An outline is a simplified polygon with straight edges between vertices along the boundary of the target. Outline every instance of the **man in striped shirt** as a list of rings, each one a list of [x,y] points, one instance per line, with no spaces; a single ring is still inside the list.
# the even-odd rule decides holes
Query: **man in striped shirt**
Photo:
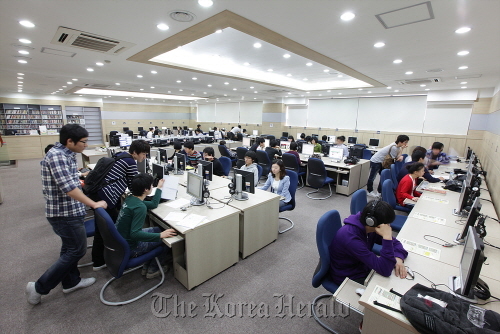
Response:
[[[184,151],[185,151],[187,155],[187,159],[186,164],[188,166],[197,167],[198,163],[198,161],[202,160],[201,154],[198,152],[194,150],[194,143],[190,141],[184,143]]]
[[[60,130],[60,142],[55,144],[47,153],[41,163],[42,190],[46,201],[45,214],[54,231],[62,239],[62,244],[59,259],[35,282],[28,282],[26,289],[26,293],[29,303],[35,305],[41,302],[41,296],[47,294],[61,282],[64,294],[78,289],[87,287],[95,283],[95,278],[80,278],[80,273],[77,267],[78,261],[86,254],[87,240],[84,224],[85,210],[86,205],[95,209],[100,207],[106,208],[107,204],[103,201],[96,202],[84,195],[77,173],[77,166],[76,153],[81,153],[87,146],[88,131],[77,124],[67,124]]]
[[[118,157],[127,156],[116,161],[104,179],[106,186],[101,189],[95,194],[89,196],[96,200],[104,200],[107,204],[107,212],[114,221],[117,219],[120,208],[120,199],[127,187],[130,187],[133,177],[138,174],[137,166],[137,162],[141,162],[146,158],[146,154],[150,152],[150,144],[144,140],[134,140],[129,149],[129,153],[123,152],[117,154]],[[92,253],[93,270],[97,271],[106,267],[104,257],[104,243],[101,235],[96,225],[94,238],[93,242]]]

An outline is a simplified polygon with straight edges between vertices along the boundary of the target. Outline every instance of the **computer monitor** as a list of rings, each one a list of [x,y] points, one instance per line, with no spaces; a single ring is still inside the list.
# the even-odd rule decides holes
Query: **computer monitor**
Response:
[[[463,244],[468,232],[468,227],[470,226],[474,227],[476,221],[480,214],[481,207],[480,203],[480,199],[478,197],[475,199],[467,218],[466,223],[462,231],[463,232],[458,234],[455,240],[456,243]]]
[[[334,161],[338,162],[342,161],[343,157],[343,149],[341,148],[336,148],[332,146],[331,145],[329,152],[329,157]]]
[[[137,169],[139,173],[144,174],[146,173],[146,169],[147,159],[143,159],[141,162],[137,162]]]
[[[357,137],[348,137],[348,143],[351,144],[356,144],[357,142]]]
[[[234,169],[233,186],[234,191],[233,198],[237,200],[248,200],[248,195],[243,192],[251,193],[255,193],[254,174],[253,172],[245,171],[238,169]]]
[[[474,289],[476,285],[485,287],[486,285],[479,277],[483,263],[484,263],[485,259],[483,251],[484,245],[482,241],[473,227],[469,226],[464,248],[459,266],[459,277],[454,276],[450,277],[450,289],[459,297],[474,300],[476,299],[474,295]]]
[[[168,150],[159,148],[158,151],[159,152],[160,160],[157,162],[162,162],[166,163],[168,158],[167,155],[167,151]]]
[[[245,147],[250,147],[250,142],[251,142],[249,137],[243,137],[242,140],[242,146]]]
[[[183,126],[184,131],[185,130],[189,130],[188,127],[189,126]]]
[[[356,157],[360,159],[364,158],[363,157],[364,146],[360,146],[354,145],[350,147],[349,148],[349,157]]]
[[[265,147],[269,147],[270,145],[270,140],[268,139],[264,139],[265,145]]]
[[[312,144],[305,144],[305,142],[302,146],[302,154],[310,156],[314,154],[314,145]]]
[[[160,164],[153,163],[152,166],[152,172],[154,180],[154,181],[153,185],[156,186],[157,185],[159,180],[163,178],[164,174],[164,169],[163,165],[158,165]]]
[[[178,174],[182,174],[185,169],[186,165],[186,155],[183,153],[176,153],[174,156],[174,161],[175,159],[174,163],[173,161],[174,169]]]
[[[369,146],[374,147],[380,146],[379,145],[379,139],[373,138],[372,137],[369,141]]]
[[[282,137],[288,137],[288,132],[282,132]]]
[[[201,171],[200,175],[202,175],[204,179],[208,181],[212,181],[213,175],[213,163],[209,161],[204,160],[200,160],[198,164],[198,169],[202,168]]]
[[[458,208],[454,209],[453,214],[459,216],[464,216],[464,210],[465,208],[471,192],[471,188],[470,187],[466,182],[466,180],[463,181],[463,182],[458,204]]]
[[[336,136],[328,136],[328,143],[335,143],[336,141]]]
[[[330,148],[332,145],[326,142],[323,142],[321,145],[323,155],[326,157],[328,157],[329,156]]]
[[[203,177],[193,172],[188,172],[187,175],[187,194],[193,197],[193,200],[191,200],[191,205],[204,205],[203,190],[204,184]]]
[[[173,130],[178,130],[178,127],[177,126],[173,126]]]
[[[138,127],[138,131],[143,131],[144,130],[143,127]]]
[[[258,130],[252,130],[252,134],[255,136],[258,136]]]
[[[290,146],[291,142],[290,143],[287,139],[287,141],[280,141],[280,147],[282,151],[288,151],[290,150]]]
[[[129,132],[129,127],[123,127],[123,131],[125,134],[128,130]]]
[[[215,131],[210,130],[209,132],[209,136],[214,137],[215,135]]]
[[[320,137],[319,136],[318,134],[311,134],[311,137],[316,138]]]

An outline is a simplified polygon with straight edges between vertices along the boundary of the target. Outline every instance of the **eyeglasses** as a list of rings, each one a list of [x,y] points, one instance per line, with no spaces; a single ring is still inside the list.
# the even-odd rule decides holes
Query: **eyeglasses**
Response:
[[[79,141],[80,143],[87,144],[88,141]]]

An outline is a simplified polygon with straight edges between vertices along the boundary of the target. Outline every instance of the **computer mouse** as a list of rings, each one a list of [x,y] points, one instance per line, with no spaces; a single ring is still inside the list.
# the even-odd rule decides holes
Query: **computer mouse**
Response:
[[[359,288],[358,287],[355,291],[357,295],[362,296],[365,291],[365,289]]]
[[[185,207],[180,207],[181,211],[185,211],[188,209]]]

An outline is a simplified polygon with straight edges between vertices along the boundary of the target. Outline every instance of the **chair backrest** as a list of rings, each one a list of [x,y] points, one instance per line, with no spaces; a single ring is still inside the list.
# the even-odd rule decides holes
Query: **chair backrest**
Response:
[[[236,152],[236,154],[239,160],[244,160],[245,154],[247,153],[248,149],[249,148],[241,147],[237,147]]]
[[[392,180],[391,170],[387,169],[383,169],[380,175],[380,184],[384,185],[383,184],[383,182],[388,179],[390,179]]]
[[[104,244],[104,256],[107,267],[109,271],[114,277],[119,278],[125,269],[130,256],[130,249],[128,244],[124,238],[118,232],[113,221],[107,212],[102,208],[95,209],[95,222],[101,234]]]
[[[126,130],[127,135],[130,135],[128,136],[133,137],[133,131],[132,130],[128,130],[127,132]]]
[[[367,204],[367,191],[364,189],[358,189],[352,196],[350,204],[350,211],[351,215],[356,214],[364,209],[364,208]]]
[[[263,174],[263,170],[262,165],[261,167],[258,163],[257,165],[258,173],[258,180],[260,180]]]
[[[222,166],[223,170],[225,176],[228,176],[232,165],[231,159],[225,156],[223,156],[219,158],[219,160]]]
[[[372,154],[371,150],[367,149],[365,149],[364,148],[363,153],[362,159],[370,160],[372,156]]]
[[[392,164],[390,170],[392,183],[393,189],[393,191],[395,191],[397,187],[398,183],[397,178],[398,172],[397,168],[395,164]]]
[[[388,203],[395,209],[396,207],[396,198],[394,194],[393,188],[393,184],[391,179],[386,179],[382,185],[382,200]]]
[[[395,167],[396,171],[396,175],[398,174],[404,163],[404,160],[400,160],[402,161],[397,161],[393,164]]]
[[[321,159],[313,158],[309,158],[308,161],[308,165],[307,182],[311,187],[316,188],[320,188],[324,185],[326,178],[326,171],[324,163]]]
[[[271,162],[267,153],[267,152],[261,150],[257,150],[256,152],[258,164],[259,165],[262,167],[263,171],[263,175],[268,175],[271,169]]]
[[[298,174],[294,171],[290,170],[286,170],[286,175],[288,175],[290,179],[290,181],[289,192],[291,196],[291,201],[287,204],[292,205],[292,208],[287,211],[289,211],[294,209],[296,204],[295,199],[295,194],[297,189],[298,181]]]
[[[236,138],[237,141],[242,141],[243,137],[243,134],[241,133],[237,133]]]
[[[221,156],[225,156],[226,157],[231,158],[231,156],[226,146],[224,145],[218,145],[219,151],[221,155]]]
[[[117,135],[118,131],[110,131],[110,136],[112,136]]]
[[[320,267],[313,277],[312,282],[313,287],[319,287],[322,283],[324,279],[328,277],[330,269],[330,258],[329,247],[336,235],[336,234],[341,227],[341,220],[339,212],[336,210],[332,210],[325,213],[318,221],[316,233],[316,242],[320,258]]]
[[[235,136],[234,138],[234,133],[230,131],[228,131],[227,134],[228,139],[230,140],[234,140]]]
[[[282,156],[282,160],[284,165],[287,170],[291,170],[297,173],[300,171],[300,167],[298,163],[295,155],[288,153],[284,153]]]

